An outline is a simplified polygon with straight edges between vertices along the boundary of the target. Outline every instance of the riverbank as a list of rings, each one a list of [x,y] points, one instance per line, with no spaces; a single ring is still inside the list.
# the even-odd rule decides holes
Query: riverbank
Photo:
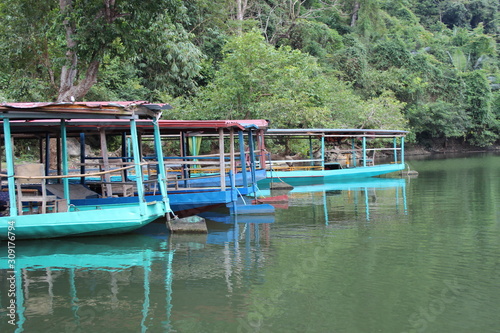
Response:
[[[480,147],[457,143],[449,143],[449,142],[445,145],[437,144],[427,147],[421,145],[417,145],[407,144],[405,148],[405,156],[424,155],[440,154],[455,153],[470,153],[487,152],[491,152],[500,151],[500,145],[495,145],[487,147]]]

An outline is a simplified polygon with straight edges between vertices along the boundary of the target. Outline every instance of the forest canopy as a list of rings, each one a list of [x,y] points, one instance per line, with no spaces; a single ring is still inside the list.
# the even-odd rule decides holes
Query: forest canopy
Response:
[[[498,49],[500,3],[496,0],[224,0],[162,0],[152,1],[130,0],[0,0],[0,48],[0,96],[1,102],[92,100],[143,100],[172,103],[176,108],[163,116],[173,119],[215,119],[268,118],[273,127],[305,128],[315,127],[409,129],[414,142],[426,145],[451,140],[478,146],[498,144],[500,129],[500,82]]]

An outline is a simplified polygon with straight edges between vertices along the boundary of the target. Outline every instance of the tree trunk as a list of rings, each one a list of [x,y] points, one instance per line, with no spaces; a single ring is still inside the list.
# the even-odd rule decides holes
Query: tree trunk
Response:
[[[354,5],[353,13],[352,15],[351,22],[350,26],[353,27],[355,26],[357,19],[358,13],[360,6],[360,4],[357,0]]]
[[[244,15],[248,7],[248,0],[236,0],[237,10],[237,15],[236,19],[239,21],[243,21],[244,17]]]
[[[77,85],[76,81],[78,77],[78,56],[75,50],[78,43],[73,38],[76,33],[76,28],[67,18],[63,22],[66,32],[66,43],[67,47],[66,58],[66,65],[63,66],[61,70],[61,76],[59,89],[58,93],[57,102],[67,102],[82,99],[96,82],[100,63],[97,56],[95,56],[93,61],[91,61],[85,75]],[[60,11],[68,17],[72,10],[73,0],[60,0]]]
[[[92,86],[96,83],[100,62],[96,60],[89,65],[86,73],[84,78],[82,78],[78,84],[74,86],[76,73],[76,67],[74,71],[74,76],[71,74],[64,76],[65,72],[71,72],[72,70],[68,70],[65,65],[62,70],[61,80],[61,84],[58,97],[56,102],[67,102],[77,100],[81,100],[88,92]]]
[[[248,7],[247,8],[248,2],[248,0],[236,0],[236,20],[239,22],[238,27],[238,35],[241,35],[243,31],[243,22],[245,13]]]

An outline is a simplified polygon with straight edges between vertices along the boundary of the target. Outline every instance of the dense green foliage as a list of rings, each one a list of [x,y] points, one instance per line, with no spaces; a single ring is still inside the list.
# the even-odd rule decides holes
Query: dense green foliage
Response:
[[[164,117],[192,119],[263,118],[271,120],[272,127],[364,127],[410,129],[413,139],[422,144],[446,143],[451,140],[482,146],[498,143],[500,130],[500,79],[497,47],[500,4],[495,0],[403,0],[270,0],[161,0],[150,2],[134,0],[0,0],[0,43],[2,47],[0,75],[0,100],[5,101],[40,101],[65,100],[70,92],[80,100],[126,100],[145,99],[155,102],[171,102],[176,108]],[[68,81],[68,68],[73,69],[73,77]]]

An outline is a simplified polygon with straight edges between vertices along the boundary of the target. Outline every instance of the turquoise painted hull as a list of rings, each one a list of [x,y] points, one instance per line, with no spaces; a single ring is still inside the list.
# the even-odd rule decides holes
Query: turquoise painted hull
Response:
[[[267,171],[267,178],[258,182],[258,185],[264,187],[269,185],[272,181],[277,182],[283,181],[291,185],[308,184],[320,184],[325,182],[346,180],[350,179],[365,178],[373,177],[404,170],[405,164],[387,164],[372,166],[342,169],[326,170],[274,171]]]
[[[164,202],[153,202],[145,205],[141,208],[138,203],[131,204],[111,205],[80,207],[76,210],[68,212],[42,214],[24,215],[13,217],[0,217],[0,239],[4,240],[8,238],[10,230],[15,236],[15,239],[30,239],[51,238],[73,236],[108,235],[128,232],[141,227],[167,214]],[[9,226],[13,226],[14,229],[9,230]]]

